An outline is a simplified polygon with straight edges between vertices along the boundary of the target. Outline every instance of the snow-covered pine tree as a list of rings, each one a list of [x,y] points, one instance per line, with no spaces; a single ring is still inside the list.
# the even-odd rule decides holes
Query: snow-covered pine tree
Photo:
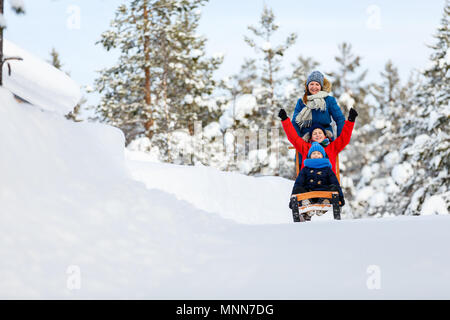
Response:
[[[254,119],[260,128],[264,127],[267,128],[275,126],[278,120],[276,119],[278,111],[281,106],[281,94],[280,92],[283,87],[283,79],[280,74],[282,58],[287,50],[296,42],[297,34],[293,33],[289,34],[284,43],[277,45],[272,44],[274,33],[279,29],[279,25],[275,21],[275,16],[272,10],[265,5],[259,21],[259,25],[255,27],[251,25],[247,27],[253,34],[254,38],[246,36],[244,38],[245,42],[256,51],[259,56],[261,63],[259,67],[261,71],[259,72],[260,89],[257,93],[257,98],[260,109],[259,119]]]
[[[356,121],[352,137],[351,143],[339,156],[341,176],[342,178],[341,184],[345,191],[347,200],[350,201],[355,197],[354,190],[354,184],[359,182],[361,178],[361,169],[367,163],[366,156],[366,146],[368,145],[370,137],[362,133],[364,131],[360,129],[371,122],[370,113],[371,106],[366,102],[366,98],[369,92],[370,85],[363,83],[367,74],[367,69],[361,70],[361,57],[353,53],[351,44],[345,42],[338,45],[338,55],[334,58],[338,64],[338,70],[329,73],[332,84],[332,94],[336,97],[344,115],[347,119],[349,109],[353,107],[356,109],[359,115]],[[344,213],[351,213],[350,206],[344,206]]]
[[[62,64],[60,60],[59,53],[55,50],[57,49],[53,48],[52,49],[50,53],[51,58],[48,61],[51,65],[60,70],[62,69]]]
[[[409,106],[408,93],[412,86],[409,82],[404,88],[401,84],[398,70],[390,60],[385,64],[385,69],[380,73],[381,83],[371,85],[371,94],[374,98],[376,104],[370,111],[371,122],[366,124],[358,129],[358,141],[363,139],[365,143],[363,152],[356,150],[355,154],[361,159],[360,163],[365,163],[359,176],[352,174],[352,181],[358,182],[355,188],[352,183],[345,185],[352,190],[345,190],[354,195],[353,201],[349,201],[354,216],[388,215],[397,213],[399,198],[399,187],[391,176],[391,172],[399,160],[400,156],[398,150],[402,142],[400,135],[400,118],[406,113]],[[354,142],[352,138],[351,150]]]
[[[121,54],[116,65],[102,71],[96,82],[97,90],[104,95],[97,110],[103,120],[124,130],[128,143],[137,137],[146,136],[150,141],[147,145],[159,149],[161,160],[171,160],[170,150],[168,141],[173,130],[183,128],[193,128],[193,121],[214,118],[214,112],[206,102],[211,95],[214,84],[212,75],[222,61],[221,57],[207,58],[204,53],[205,39],[195,34],[200,16],[199,7],[208,0],[135,0],[127,5],[122,5],[118,8],[115,18],[111,23],[112,29],[103,33],[99,42],[108,50],[117,49]]]
[[[295,43],[298,36],[294,33],[289,34],[283,44],[275,45],[272,43],[274,35],[280,26],[275,22],[275,16],[272,10],[265,5],[261,14],[258,26],[248,26],[254,37],[244,36],[244,41],[255,50],[257,56],[256,60],[257,74],[256,84],[253,88],[253,95],[256,99],[257,108],[248,116],[248,125],[252,134],[262,136],[258,139],[264,147],[259,147],[257,151],[249,152],[246,165],[240,166],[246,168],[245,172],[249,174],[285,174],[281,160],[287,156],[287,144],[284,139],[279,139],[279,133],[276,131],[279,126],[279,122],[277,116],[279,109],[283,106],[284,78],[280,75],[282,59],[286,51]],[[237,146],[238,152],[242,152],[245,146]],[[280,140],[283,145],[279,145]]]
[[[423,71],[424,83],[416,89],[411,106],[402,119],[401,124],[401,138],[405,140],[401,150],[402,163],[398,164],[394,173],[400,181],[400,193],[406,198],[402,203],[403,214],[426,214],[449,211],[450,203],[450,178],[449,174],[450,162],[450,77],[449,21],[450,9],[449,1],[446,1],[442,19],[435,35],[436,43],[430,47],[433,51],[430,57],[430,65]]]
[[[219,84],[222,95],[217,98],[222,114],[219,120],[219,126],[220,130],[223,134],[222,145],[224,151],[231,150],[221,157],[216,151],[219,147],[217,144],[219,141],[204,140],[204,146],[207,151],[205,155],[210,161],[211,165],[227,171],[241,171],[242,173],[249,174],[253,168],[243,163],[247,161],[237,160],[241,155],[248,156],[246,149],[249,143],[242,144],[242,140],[237,137],[244,132],[250,132],[250,124],[254,125],[252,129],[255,132],[259,129],[252,120],[256,116],[259,109],[253,94],[255,88],[259,87],[258,82],[258,67],[255,59],[245,59],[238,73],[229,77],[222,79]],[[211,127],[207,129],[210,131]]]
[[[338,64],[338,70],[329,73],[332,81],[332,85],[333,95],[339,98],[347,95],[351,97],[356,105],[358,105],[358,110],[359,116],[358,118],[360,125],[369,122],[369,115],[368,117],[369,110],[365,110],[364,105],[365,98],[369,92],[369,86],[363,84],[367,74],[368,70],[366,69],[362,71],[360,70],[362,57],[354,54],[352,51],[352,45],[345,42],[338,45],[339,54],[334,58]],[[343,103],[342,110],[345,115],[351,107]]]

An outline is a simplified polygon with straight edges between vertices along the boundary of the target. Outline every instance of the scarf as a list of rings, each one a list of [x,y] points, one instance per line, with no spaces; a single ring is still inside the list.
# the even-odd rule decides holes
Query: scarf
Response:
[[[329,145],[330,141],[328,138],[325,139],[319,144],[323,146],[321,147],[325,147],[324,148]]]
[[[316,94],[307,96],[307,103],[306,105],[297,116],[295,120],[297,124],[298,124],[300,128],[305,127],[310,127],[312,123],[312,110],[318,110],[322,112],[326,111],[326,103],[324,99],[326,97],[330,94],[325,91],[321,91]]]
[[[305,159],[304,162],[304,167],[314,168],[316,169],[323,168],[327,167],[332,168],[332,166],[328,158],[318,158],[316,159]]]

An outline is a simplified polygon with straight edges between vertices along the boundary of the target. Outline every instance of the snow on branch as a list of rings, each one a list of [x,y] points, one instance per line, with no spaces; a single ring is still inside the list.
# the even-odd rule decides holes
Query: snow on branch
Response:
[[[23,0],[9,0],[12,10],[13,10],[18,14],[24,14],[25,12],[25,5]]]

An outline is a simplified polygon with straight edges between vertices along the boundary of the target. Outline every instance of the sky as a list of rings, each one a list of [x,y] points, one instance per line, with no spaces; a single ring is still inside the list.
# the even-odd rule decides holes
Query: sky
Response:
[[[398,67],[402,80],[406,81],[411,70],[426,67],[431,50],[426,46],[434,43],[433,35],[440,23],[445,0],[365,0],[317,1],[295,0],[211,0],[203,8],[198,33],[208,38],[206,49],[207,54],[225,53],[225,61],[216,74],[219,78],[238,73],[241,65],[245,58],[255,56],[255,52],[244,41],[244,35],[252,35],[247,28],[250,25],[257,25],[264,5],[272,8],[280,28],[273,40],[274,45],[281,43],[290,33],[295,32],[298,36],[297,42],[286,53],[283,65],[283,73],[290,74],[291,65],[299,55],[313,58],[321,63],[319,70],[326,73],[336,68],[334,57],[338,52],[337,45],[345,41],[351,43],[355,54],[362,56],[362,68],[369,69],[367,81],[377,81],[385,63],[390,59]],[[64,70],[70,72],[71,77],[82,86],[92,86],[99,70],[112,65],[117,61],[118,54],[104,50],[97,42],[100,38],[101,33],[107,30],[118,6],[128,1],[120,0],[25,0],[26,14],[17,16],[9,8],[8,0],[5,2],[5,16],[8,26],[4,37],[44,60],[50,60],[50,52],[53,47],[59,52]],[[98,100],[96,93],[87,96],[90,104]]]

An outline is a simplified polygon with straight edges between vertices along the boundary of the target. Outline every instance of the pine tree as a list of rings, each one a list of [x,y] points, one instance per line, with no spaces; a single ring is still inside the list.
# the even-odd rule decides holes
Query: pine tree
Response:
[[[345,42],[338,45],[339,55],[334,58],[338,64],[338,70],[334,72],[329,72],[332,79],[333,93],[338,98],[345,94],[349,95],[353,99],[358,107],[359,119],[360,124],[364,124],[370,121],[368,116],[369,110],[365,110],[367,106],[364,103],[365,98],[369,92],[369,86],[363,84],[368,71],[367,69],[360,72],[362,58],[353,54],[351,44]],[[350,106],[342,105],[343,113],[347,114]]]
[[[436,44],[430,47],[434,50],[430,57],[431,64],[423,73],[424,84],[415,90],[410,110],[402,120],[402,126],[401,135],[405,142],[401,152],[404,161],[402,165],[412,169],[410,181],[401,185],[401,193],[412,201],[404,201],[403,205],[405,214],[417,214],[421,212],[423,203],[433,196],[438,196],[445,199],[448,211],[450,206],[450,179],[448,171],[450,167],[450,86],[449,71],[450,59],[449,38],[450,34],[449,25],[450,5],[447,0],[444,10],[443,17],[435,35]]]
[[[416,215],[422,213],[426,202],[428,209],[440,202],[445,202],[446,208],[431,208],[435,211],[448,212],[450,205],[450,179],[448,170],[450,166],[450,129],[448,125],[450,119],[449,56],[449,33],[448,26],[450,9],[447,1],[441,23],[436,35],[437,43],[432,46],[433,52],[430,58],[430,66],[419,75],[413,74],[405,86],[400,86],[396,68],[389,61],[382,74],[383,82],[379,85],[374,86],[373,94],[379,104],[373,113],[373,121],[361,129],[363,135],[372,137],[364,152],[367,163],[362,169],[362,173],[355,192],[357,196],[351,204],[357,215]]]
[[[60,60],[59,54],[54,47],[53,49],[52,47],[52,51],[50,53],[51,59],[47,61],[51,64],[51,65],[60,70],[62,70],[62,64]]]
[[[208,121],[218,117],[218,112],[209,106],[208,101],[215,85],[212,76],[222,61],[221,57],[207,58],[204,53],[206,39],[199,37],[195,34],[200,16],[198,9],[207,0],[134,0],[128,5],[119,6],[112,24],[112,30],[104,32],[99,42],[108,50],[118,49],[121,53],[118,63],[111,68],[103,70],[100,77],[96,82],[97,88],[103,95],[102,100],[97,109],[103,120],[124,130],[128,142],[139,136],[146,136],[152,140],[152,145],[159,148],[165,160],[171,160],[168,140],[173,129],[189,128],[191,133],[194,121]]]
[[[238,163],[238,167],[245,168],[245,174],[269,174],[273,175],[286,174],[281,160],[286,157],[287,150],[287,144],[285,140],[281,140],[281,147],[279,143],[279,125],[277,114],[280,108],[284,106],[283,87],[285,80],[280,74],[282,58],[287,50],[295,43],[298,36],[294,33],[289,34],[283,44],[275,45],[271,42],[279,26],[275,21],[275,16],[272,10],[265,5],[259,22],[258,26],[248,26],[254,37],[244,36],[244,41],[257,52],[256,67],[256,77],[251,79],[252,94],[256,99],[257,107],[248,115],[246,123],[250,135],[257,136],[258,146],[258,151],[246,152],[253,149],[249,141],[244,145],[237,145],[237,153],[245,152],[248,159],[242,163]]]
[[[275,21],[275,16],[272,10],[265,5],[258,26],[248,26],[248,28],[253,34],[256,39],[245,36],[244,40],[250,47],[254,48],[257,54],[261,54],[262,65],[259,79],[261,88],[258,99],[258,103],[260,106],[260,112],[259,119],[255,119],[260,127],[274,127],[277,121],[275,116],[282,105],[280,95],[280,90],[283,84],[283,80],[279,73],[281,69],[281,62],[286,50],[290,48],[295,42],[297,38],[296,33],[290,33],[283,44],[277,45],[272,45],[272,40],[275,33],[280,27]],[[260,40],[258,44],[257,39]]]
[[[349,188],[348,192],[355,201],[348,201],[354,216],[390,215],[398,213],[398,204],[401,199],[398,186],[391,176],[392,171],[400,158],[398,151],[403,141],[400,135],[400,120],[409,108],[410,101],[409,96],[409,89],[412,88],[412,83],[408,82],[405,87],[402,86],[397,69],[390,60],[385,65],[385,69],[380,73],[381,83],[371,85],[371,93],[375,99],[376,103],[370,114],[371,122],[359,128],[356,141],[358,144],[362,139],[365,143],[356,150],[360,159],[359,163],[364,164],[363,168],[353,172],[350,178],[357,183],[356,188]],[[345,155],[357,156],[354,151],[348,151]],[[370,194],[369,198],[361,197],[361,194]],[[352,138],[351,150],[354,143]]]
[[[351,145],[343,150],[339,155],[340,171],[342,180],[341,184],[343,188],[349,203],[356,197],[355,190],[355,184],[357,185],[361,179],[361,170],[368,162],[366,149],[370,142],[371,137],[364,129],[371,123],[370,110],[373,107],[365,101],[370,89],[370,85],[363,82],[367,74],[367,70],[360,70],[362,66],[361,62],[362,58],[352,52],[352,45],[344,42],[338,46],[339,54],[334,58],[338,64],[338,70],[329,73],[331,78],[333,95],[336,96],[339,105],[345,117],[347,117],[349,109],[353,107],[357,110],[359,116],[356,121],[352,137]],[[352,211],[349,205],[344,208],[344,213],[349,213]]]

